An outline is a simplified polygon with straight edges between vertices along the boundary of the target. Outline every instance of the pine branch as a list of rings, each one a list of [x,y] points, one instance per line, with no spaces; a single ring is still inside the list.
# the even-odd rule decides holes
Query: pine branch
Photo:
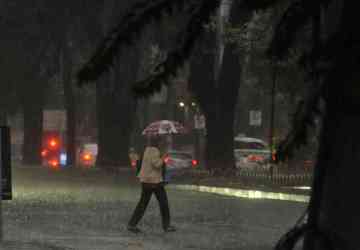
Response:
[[[140,97],[148,96],[160,90],[163,85],[169,84],[169,79],[173,76],[175,76],[178,69],[183,66],[184,62],[189,58],[194,47],[204,30],[204,24],[208,23],[213,12],[220,6],[220,0],[205,0],[200,2],[198,10],[193,14],[184,32],[181,32],[178,37],[181,46],[171,51],[168,55],[167,59],[156,67],[156,72],[146,79],[135,84],[133,89],[136,95]]]
[[[282,161],[289,157],[293,155],[295,150],[307,143],[308,131],[309,127],[315,127],[315,119],[321,112],[318,107],[320,100],[323,95],[324,91],[324,84],[319,84],[319,86],[315,87],[310,93],[307,98],[306,101],[299,103],[293,119],[291,132],[287,136],[279,145],[277,149],[276,158],[277,161]]]
[[[77,75],[79,85],[84,82],[97,80],[101,74],[110,69],[114,62],[114,58],[118,55],[119,49],[123,46],[131,43],[135,40],[142,29],[153,20],[159,20],[164,12],[172,13],[176,7],[181,10],[185,8],[184,7],[187,0],[144,0],[134,5],[120,21],[118,25],[111,31],[107,34],[105,38],[100,44],[91,58],[80,70]]]
[[[332,0],[297,0],[287,8],[280,21],[277,25],[275,31],[273,38],[269,46],[267,53],[270,57],[274,57],[280,60],[284,59],[285,56],[288,55],[289,49],[292,46],[297,34],[302,27],[303,29],[305,25],[311,21],[311,19],[316,13],[320,5],[321,6],[327,6]]]
[[[310,21],[312,15],[312,11],[308,8],[312,6],[305,3],[310,0],[297,0],[287,8],[281,19],[279,23],[276,27],[274,35],[267,52],[271,56],[276,57],[279,59],[283,59],[288,50],[293,43],[299,30],[304,27],[306,23]]]
[[[242,8],[246,8],[252,10],[261,10],[269,8],[273,6],[279,2],[281,1],[279,0],[241,0],[240,7]]]

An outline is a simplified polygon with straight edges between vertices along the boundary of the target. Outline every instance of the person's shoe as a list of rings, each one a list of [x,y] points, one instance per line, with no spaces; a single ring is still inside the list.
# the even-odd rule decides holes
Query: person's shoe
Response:
[[[176,230],[176,228],[172,226],[168,226],[168,227],[164,229],[164,232],[175,232]]]
[[[136,233],[141,233],[142,232],[138,227],[134,226],[128,226],[127,229],[129,231],[138,234]]]

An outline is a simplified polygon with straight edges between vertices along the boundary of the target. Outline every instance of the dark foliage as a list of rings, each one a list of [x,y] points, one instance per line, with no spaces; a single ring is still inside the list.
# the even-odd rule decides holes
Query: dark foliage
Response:
[[[91,58],[78,73],[77,76],[80,85],[85,82],[97,80],[101,75],[112,67],[114,62],[114,58],[119,56],[120,48],[132,44],[146,25],[152,21],[157,21],[162,17],[164,13],[173,14],[174,11],[190,11],[192,15],[184,31],[178,33],[178,46],[169,53],[167,59],[156,67],[154,72],[146,79],[135,84],[134,89],[137,96],[148,96],[160,90],[162,85],[167,84],[169,79],[176,74],[177,70],[182,66],[185,60],[189,58],[196,42],[201,36],[203,29],[203,25],[207,24],[211,16],[219,6],[221,2],[220,0],[204,0],[200,1],[184,0],[158,0],[156,1],[142,1],[134,5],[124,16],[113,30],[109,32],[105,38],[100,44]],[[240,8],[244,8],[252,10],[267,8],[279,0],[244,0],[239,5]]]
[[[308,127],[316,127],[315,121],[316,117],[322,114],[321,110],[319,108],[319,103],[324,91],[323,85],[313,87],[309,92],[309,94],[306,99],[299,104],[293,118],[292,124],[292,128],[290,132],[284,140],[278,145],[277,152],[276,161],[280,162],[292,157],[296,149],[307,144],[308,132],[309,134]]]
[[[189,58],[197,40],[198,40],[203,30],[203,24],[209,22],[210,17],[213,13],[218,7],[219,1],[205,1],[205,3],[200,6],[194,12],[189,22],[185,31],[180,33],[178,39],[180,46],[171,51],[168,56],[167,59],[156,67],[154,74],[149,77],[143,81],[137,83],[134,87],[135,93],[140,96],[147,96],[155,92],[160,90],[163,84],[167,84],[170,77],[176,75],[177,69],[184,65],[185,60]]]
[[[293,118],[292,127],[291,131],[288,135],[279,145],[277,151],[276,161],[281,161],[292,157],[296,149],[307,144],[309,131],[309,127],[315,127],[315,118],[322,114],[319,108],[321,99],[324,95],[324,86],[318,82],[319,75],[325,75],[333,69],[331,61],[334,57],[327,55],[332,54],[329,50],[334,49],[336,36],[323,44],[320,43],[320,31],[317,29],[318,21],[314,21],[319,18],[321,8],[325,8],[329,4],[331,0],[320,0],[316,1],[310,0],[295,0],[288,6],[276,27],[273,38],[267,51],[268,56],[276,60],[284,60],[289,54],[290,49],[293,47],[299,33],[306,25],[310,24],[313,31],[310,51],[304,51],[299,61],[299,65],[303,66],[308,72],[308,80],[312,83],[309,88],[308,96],[299,104]]]
[[[240,1],[240,4],[241,8],[244,8],[252,10],[259,10],[268,8],[273,6],[277,3],[281,1],[282,0],[242,0],[244,1]]]
[[[137,3],[125,14],[116,27],[108,33],[104,40],[100,44],[91,58],[78,73],[78,79],[80,83],[96,80],[102,74],[113,66],[115,57],[119,56],[119,51],[122,46],[129,45],[136,39],[143,28],[153,20],[158,20],[162,17],[163,13],[171,13],[176,9],[183,10],[185,5],[186,0],[171,0],[173,1],[163,0],[149,1],[145,0]]]

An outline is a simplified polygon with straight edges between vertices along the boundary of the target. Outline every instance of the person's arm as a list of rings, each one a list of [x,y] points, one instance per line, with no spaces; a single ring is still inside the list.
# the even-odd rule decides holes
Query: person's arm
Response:
[[[163,161],[162,157],[161,159],[160,151],[156,148],[154,148],[153,155],[151,162],[152,166],[156,168],[160,168],[162,167],[164,162]]]

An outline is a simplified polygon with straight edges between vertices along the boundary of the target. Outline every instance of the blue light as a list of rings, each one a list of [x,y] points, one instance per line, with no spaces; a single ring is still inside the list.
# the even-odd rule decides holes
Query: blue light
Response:
[[[67,154],[65,153],[60,153],[60,165],[65,166],[67,161]]]

